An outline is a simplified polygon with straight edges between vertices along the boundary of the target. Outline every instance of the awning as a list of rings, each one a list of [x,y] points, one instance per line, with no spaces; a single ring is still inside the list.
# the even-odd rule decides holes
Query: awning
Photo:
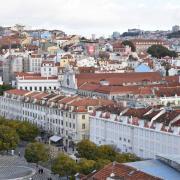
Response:
[[[53,142],[57,142],[62,139],[62,137],[55,135],[52,136],[48,139]]]

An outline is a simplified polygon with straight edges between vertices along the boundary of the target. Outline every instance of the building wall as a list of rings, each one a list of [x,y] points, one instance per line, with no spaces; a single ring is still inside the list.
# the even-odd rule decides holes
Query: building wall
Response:
[[[41,71],[42,58],[41,57],[39,58],[30,58],[30,71],[36,73],[40,73]]]
[[[45,63],[47,64],[43,64],[41,68],[41,75],[42,77],[46,77],[57,76],[58,74],[57,70],[58,72],[58,67],[56,66],[51,65],[53,64],[49,64]]]
[[[60,83],[58,79],[50,79],[46,78],[48,79],[34,80],[28,80],[21,78],[22,79],[18,78],[17,77],[16,85],[17,89],[22,89],[32,91],[42,91],[51,90],[55,90],[59,88],[60,88]]]
[[[126,120],[125,118],[123,122],[118,122],[111,119],[107,119],[101,118],[95,116],[91,116],[90,119],[90,140],[97,144],[98,145],[108,144],[116,146],[121,152],[127,152],[134,153],[138,156],[144,158],[154,158],[158,154],[180,154],[180,136],[178,135],[173,134],[155,130],[149,128],[145,128],[138,126],[134,126],[127,123],[127,118]]]
[[[6,96],[1,96],[0,99],[0,116],[3,116],[9,119],[16,119],[24,121],[28,121],[31,123],[35,124],[43,129],[52,133],[55,134],[62,136],[66,140],[77,142],[81,141],[82,139],[90,137],[89,136],[89,116],[87,112],[82,113],[76,112],[72,112],[69,110],[64,110],[57,108],[45,105],[45,102],[41,104],[36,104],[36,100],[31,103],[29,102],[28,98],[23,99],[25,98],[14,96],[10,97]],[[86,128],[82,128],[84,123]],[[83,119],[82,116],[86,116]]]

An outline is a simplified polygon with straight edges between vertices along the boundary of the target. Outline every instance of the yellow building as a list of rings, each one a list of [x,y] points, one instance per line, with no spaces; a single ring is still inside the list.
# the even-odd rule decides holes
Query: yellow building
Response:
[[[63,56],[60,61],[60,67],[64,67],[71,64],[71,62],[75,62],[75,60],[72,55],[68,54],[67,54]]]
[[[58,48],[57,46],[50,46],[52,47],[48,47],[47,50],[50,55],[54,55],[57,54]]]

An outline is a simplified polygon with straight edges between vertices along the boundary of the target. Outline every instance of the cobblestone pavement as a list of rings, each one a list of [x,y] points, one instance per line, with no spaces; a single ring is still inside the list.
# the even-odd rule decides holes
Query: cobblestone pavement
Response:
[[[33,179],[34,180],[49,180],[47,179],[51,177],[52,180],[60,180],[59,176],[57,175],[55,175],[51,174],[51,171],[45,168],[43,168],[43,172],[44,173],[40,174],[38,172],[39,168],[42,168],[40,165],[37,169],[35,166],[36,170],[36,174],[32,177]]]
[[[28,177],[32,176],[35,172],[34,168],[28,166],[28,164],[22,159],[17,156],[5,155],[0,155],[0,180],[12,179],[24,177]]]
[[[32,177],[33,180],[48,180],[49,177],[53,178],[51,179],[54,180],[58,180],[60,179],[58,175],[51,174],[51,171],[41,166],[36,167],[36,164],[33,164],[27,163],[23,157],[21,157],[14,155],[15,156],[9,155],[0,155],[0,180],[11,179],[19,177],[27,177],[23,179],[26,180],[28,180],[30,175],[33,174],[34,174]],[[38,171],[41,167],[43,169],[43,173],[41,174],[38,173]]]

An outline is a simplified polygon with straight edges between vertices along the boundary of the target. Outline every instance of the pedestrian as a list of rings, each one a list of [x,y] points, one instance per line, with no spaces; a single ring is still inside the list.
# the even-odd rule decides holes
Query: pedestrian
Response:
[[[18,154],[20,158],[21,153],[19,152]]]
[[[41,169],[39,169],[38,171],[39,175],[41,173]]]
[[[41,169],[41,175],[43,173],[43,169]]]

